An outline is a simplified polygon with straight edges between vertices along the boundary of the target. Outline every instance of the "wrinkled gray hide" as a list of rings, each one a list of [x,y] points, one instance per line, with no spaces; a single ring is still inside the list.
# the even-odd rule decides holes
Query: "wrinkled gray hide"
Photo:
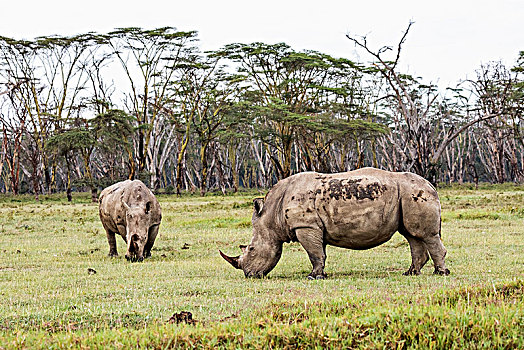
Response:
[[[161,209],[159,204],[153,193],[139,180],[128,180],[111,185],[102,191],[99,198],[99,215],[107,235],[109,246],[109,256],[118,256],[115,235],[118,234],[123,238],[127,245],[126,259],[133,261],[142,261],[143,259],[151,256],[151,250],[157,235],[161,219]]]
[[[327,245],[360,250],[372,248],[388,241],[397,231],[407,239],[411,248],[412,263],[405,275],[418,275],[430,256],[434,263],[436,274],[446,275],[450,272],[445,266],[444,258],[447,252],[440,239],[441,217],[441,208],[436,189],[427,181],[416,174],[388,172],[372,168],[364,168],[354,171],[332,174],[322,174],[314,172],[300,173],[280,181],[271,189],[264,199],[254,199],[253,228],[253,236],[249,246],[241,246],[242,254],[236,257],[231,257],[220,252],[222,256],[235,267],[243,270],[247,277],[261,277],[269,273],[280,259],[283,243],[297,241],[304,247],[313,266],[313,270],[308,277],[314,279],[325,278],[324,268],[326,256],[325,249]]]

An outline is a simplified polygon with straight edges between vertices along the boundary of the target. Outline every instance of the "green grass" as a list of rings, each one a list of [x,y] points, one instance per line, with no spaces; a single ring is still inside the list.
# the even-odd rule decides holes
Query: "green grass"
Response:
[[[285,244],[281,261],[266,279],[247,279],[219,257],[218,248],[231,255],[239,253],[238,245],[250,243],[251,201],[258,193],[222,196],[159,196],[163,211],[163,220],[152,258],[142,263],[128,263],[123,257],[126,247],[118,237],[119,258],[109,258],[106,237],[98,218],[97,206],[90,203],[87,194],[75,194],[73,203],[69,204],[59,195],[47,196],[38,204],[29,196],[0,196],[0,348],[178,348],[305,348],[524,348],[524,188],[516,186],[484,186],[478,191],[468,187],[453,186],[439,190],[443,208],[443,240],[448,250],[447,264],[452,273],[449,277],[432,276],[433,267],[427,265],[417,277],[401,276],[410,264],[409,246],[399,234],[384,245],[365,251],[352,251],[328,246],[327,281],[309,281],[305,278],[311,267],[306,254],[299,244]],[[197,322],[193,324],[172,324],[167,322],[172,314],[189,310]]]

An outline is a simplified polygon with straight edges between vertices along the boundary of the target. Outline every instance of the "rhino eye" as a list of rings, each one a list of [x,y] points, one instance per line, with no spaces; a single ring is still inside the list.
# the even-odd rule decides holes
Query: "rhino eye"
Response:
[[[254,247],[253,246],[249,246],[248,249],[248,251],[253,251],[254,249]]]

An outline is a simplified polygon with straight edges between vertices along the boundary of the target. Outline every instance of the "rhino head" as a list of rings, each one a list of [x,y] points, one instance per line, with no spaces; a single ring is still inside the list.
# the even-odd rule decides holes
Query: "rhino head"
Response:
[[[144,258],[144,249],[147,242],[150,224],[150,220],[151,202],[146,202],[148,203],[129,206],[126,202],[122,200],[122,205],[125,210],[126,222],[126,233],[127,251],[125,257],[128,260],[134,262],[136,261],[141,262]]]
[[[258,198],[254,200],[254,210],[252,218],[253,236],[249,245],[240,245],[241,255],[233,257],[226,255],[220,251],[221,256],[233,266],[238,269],[242,269],[246,277],[256,277],[261,278],[268,274],[276,265],[281,257],[282,249],[282,243],[275,239],[273,228],[273,221],[269,210],[264,210],[264,199]]]

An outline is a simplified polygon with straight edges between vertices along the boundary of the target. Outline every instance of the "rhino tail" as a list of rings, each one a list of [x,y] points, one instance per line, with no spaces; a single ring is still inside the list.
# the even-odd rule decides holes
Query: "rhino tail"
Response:
[[[404,217],[403,212],[402,199],[399,193],[398,205],[399,209],[398,214],[398,232],[403,235],[409,234],[404,224]]]

